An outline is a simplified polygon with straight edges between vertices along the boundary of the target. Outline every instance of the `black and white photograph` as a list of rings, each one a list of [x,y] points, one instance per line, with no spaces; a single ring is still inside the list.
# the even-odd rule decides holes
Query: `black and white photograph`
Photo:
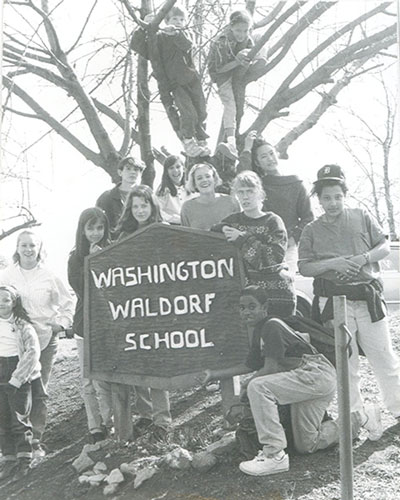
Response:
[[[9,500],[333,500],[398,500],[400,496],[400,124],[400,0],[4,0],[0,6],[1,37],[0,200],[0,500]]]

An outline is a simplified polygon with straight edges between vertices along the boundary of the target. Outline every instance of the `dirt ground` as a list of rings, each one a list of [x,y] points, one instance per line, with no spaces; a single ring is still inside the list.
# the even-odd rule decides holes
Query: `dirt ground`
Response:
[[[294,455],[290,457],[290,471],[279,475],[257,478],[243,475],[237,468],[241,459],[237,451],[222,456],[211,470],[205,473],[192,469],[186,471],[174,470],[162,464],[158,473],[137,489],[133,489],[133,480],[127,479],[112,497],[119,500],[282,500],[290,499],[313,500],[340,500],[339,456],[338,447],[307,456]],[[90,487],[78,483],[78,475],[70,465],[88,440],[85,414],[79,391],[79,371],[76,347],[74,340],[61,340],[61,347],[51,382],[48,425],[44,440],[49,452],[45,460],[34,468],[24,481],[16,483],[0,483],[0,500],[70,500],[75,499],[96,500],[103,497],[103,487]],[[220,397],[219,392],[211,393],[199,388],[174,392],[171,395],[171,406],[174,420],[170,443],[166,445],[153,445],[145,435],[128,447],[118,448],[112,440],[94,459],[104,461],[110,471],[124,462],[129,462],[140,456],[161,455],[170,450],[177,444],[192,451],[199,451],[220,435],[222,423]],[[379,442],[368,442],[364,430],[354,445],[354,500],[398,500],[400,496],[400,424],[382,408],[385,433]],[[377,388],[368,365],[363,361],[362,366],[363,393],[372,401],[379,401]],[[391,318],[391,328],[396,349],[400,354],[400,313]]]

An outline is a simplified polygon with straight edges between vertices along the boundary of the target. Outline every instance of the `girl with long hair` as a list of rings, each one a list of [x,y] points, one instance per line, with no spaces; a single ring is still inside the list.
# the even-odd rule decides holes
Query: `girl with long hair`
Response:
[[[183,204],[189,196],[185,188],[185,180],[184,165],[182,160],[179,156],[171,155],[165,159],[163,166],[164,169],[160,185],[156,193],[157,198],[160,205],[161,213],[163,220],[171,224],[181,224],[181,209]]]
[[[140,386],[135,386],[136,398],[136,408],[140,416],[134,427],[134,435],[139,435],[151,427],[153,439],[162,440],[166,438],[171,419],[168,392],[163,390]],[[129,193],[124,210],[118,225],[120,232],[120,240],[151,224],[157,222],[162,222],[162,219],[158,202],[152,191],[148,186],[142,185],[133,188]],[[126,388],[126,408],[129,408],[129,385]],[[124,399],[122,395],[120,399]]]
[[[141,185],[133,187],[128,195],[123,212],[117,226],[117,231],[120,239],[133,233],[140,228],[155,222],[161,222],[162,218],[159,204],[151,188],[145,185]]]
[[[84,357],[84,318],[83,314],[84,308],[84,261],[85,257],[105,247],[110,243],[109,224],[107,216],[102,209],[95,207],[83,210],[79,218],[75,240],[75,248],[71,251],[68,262],[68,280],[77,297],[77,302],[73,322],[73,330],[77,345],[80,365],[82,396],[84,401],[91,441],[95,443],[106,438],[112,426],[112,395],[111,384],[105,381],[95,380],[84,377],[83,373]]]

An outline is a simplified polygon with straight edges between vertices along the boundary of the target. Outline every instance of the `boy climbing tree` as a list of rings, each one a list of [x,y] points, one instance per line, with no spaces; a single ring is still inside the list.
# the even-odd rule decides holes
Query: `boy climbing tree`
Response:
[[[172,123],[178,121],[177,133],[183,144],[186,154],[191,157],[208,156],[210,151],[207,145],[208,136],[205,130],[205,121],[207,116],[205,99],[200,76],[194,65],[192,52],[193,44],[190,32],[187,27],[188,17],[186,9],[179,5],[174,5],[165,16],[165,27],[159,30],[156,35],[156,42],[151,51],[148,46],[148,32],[143,28],[138,28],[133,35],[131,45],[132,49],[141,55],[151,60],[160,91],[160,95]],[[144,18],[145,23],[150,23],[154,17],[152,13]]]
[[[216,38],[211,45],[208,60],[208,68],[211,80],[217,85],[218,93],[224,109],[223,114],[223,125],[225,142],[220,142],[217,150],[229,158],[236,160],[238,156],[236,141],[240,120],[243,114],[245,86],[242,81],[246,78],[250,81],[253,74],[256,79],[259,74],[260,69],[265,63],[265,58],[262,54],[257,55],[257,47],[252,50],[254,43],[251,32],[253,22],[250,13],[246,10],[239,10],[231,13],[228,24]],[[254,60],[250,56],[255,51]]]

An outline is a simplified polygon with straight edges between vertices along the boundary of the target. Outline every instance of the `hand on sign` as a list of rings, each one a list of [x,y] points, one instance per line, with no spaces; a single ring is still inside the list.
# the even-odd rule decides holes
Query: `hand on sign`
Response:
[[[245,234],[244,233],[235,228],[228,226],[223,226],[222,231],[228,241],[232,242],[236,241],[239,236],[243,236]]]
[[[213,378],[211,370],[207,369],[200,374],[200,375],[196,377],[196,380],[203,386],[207,384],[211,381],[213,380]]]
[[[93,243],[90,245],[90,249],[89,251],[91,254],[96,252],[102,249],[101,248],[101,247],[95,243]]]

